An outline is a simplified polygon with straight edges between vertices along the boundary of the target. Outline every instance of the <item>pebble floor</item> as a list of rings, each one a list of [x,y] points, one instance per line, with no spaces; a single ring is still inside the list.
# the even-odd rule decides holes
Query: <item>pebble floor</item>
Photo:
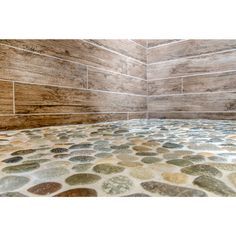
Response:
[[[86,125],[71,125],[12,131],[0,131],[0,197],[43,196],[60,196],[69,197],[84,196],[88,197],[103,196],[131,196],[135,197],[156,196],[202,197],[209,196],[236,196],[236,121],[183,120],[153,120],[136,120]]]

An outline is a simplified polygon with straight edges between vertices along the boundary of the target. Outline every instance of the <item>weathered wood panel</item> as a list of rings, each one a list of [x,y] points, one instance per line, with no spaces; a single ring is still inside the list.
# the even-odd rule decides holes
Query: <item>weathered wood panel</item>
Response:
[[[182,91],[182,79],[180,78],[175,78],[171,79],[166,79],[160,80],[148,81],[148,94],[151,95],[157,95],[174,94],[180,94]]]
[[[10,82],[0,81],[0,114],[12,114],[13,112],[13,83]]]
[[[175,41],[179,41],[179,39],[151,39],[147,40],[147,42],[148,48],[158,46],[163,44],[167,44]]]
[[[92,39],[90,40],[88,40],[88,41],[107,48],[113,50],[122,54],[140,61],[144,63],[146,63],[146,49],[142,46],[130,40],[124,39],[115,40],[109,39],[103,39],[98,40]]]
[[[184,58],[176,60],[163,62],[155,64],[151,64],[147,66],[147,75],[149,80],[156,79],[175,77],[186,76],[194,74],[202,74],[212,72],[218,72],[222,71],[235,70],[236,66],[236,49],[235,51],[231,51],[201,56],[192,58]]]
[[[236,112],[150,112],[149,114],[149,118],[152,119],[202,119],[221,120],[236,120]]]
[[[167,112],[172,111],[225,111],[236,111],[236,92],[223,92],[221,93],[212,93],[192,94],[188,94],[172,96],[168,96],[150,97],[148,99],[148,111],[152,112],[153,111],[163,111]]]
[[[228,73],[223,73],[211,74],[195,76],[187,77],[183,78],[183,93],[206,92],[229,91],[236,91],[236,72],[226,72]]]
[[[138,94],[143,95],[147,95],[147,85],[146,81],[127,76],[106,72],[92,68],[88,68],[88,88],[97,90],[110,91],[124,93]]]
[[[146,79],[146,65],[138,62],[131,59],[127,59],[127,75],[128,75],[141,78],[144,79]]]
[[[69,113],[92,112],[118,112],[141,111],[145,110],[146,106],[146,97],[142,96],[130,95],[122,94],[108,93],[97,91],[98,92],[87,90],[74,89],[66,88],[61,88],[50,86],[33,85],[27,84],[15,83],[16,114],[39,113]]]
[[[129,113],[128,118],[129,116],[129,120],[134,119],[146,119],[147,117],[146,113],[147,114],[146,112],[142,113],[144,112],[140,113]]]
[[[127,118],[127,114],[125,113],[107,113],[105,114],[63,114],[47,115],[49,114],[41,115],[20,115],[4,116],[0,116],[0,130],[12,130],[16,129],[35,128],[45,126],[59,125],[78,124],[86,124],[100,122],[104,122],[120,120],[126,120]]]
[[[147,47],[147,40],[143,39],[132,39],[132,41],[133,41],[143,46],[143,47]]]
[[[91,66],[98,67],[102,69],[109,70],[115,72],[126,74],[134,76],[139,76],[138,69],[133,70],[127,69],[131,66],[128,64],[135,64],[138,68],[139,63],[129,60],[127,64],[127,57],[115,53],[105,49],[89,43],[82,40],[1,40],[0,43],[2,43],[14,46],[32,51],[39,53],[57,57]],[[140,74],[140,77],[143,78],[144,74]]]
[[[7,46],[0,45],[0,79],[14,81],[45,84],[63,86],[82,88],[86,87],[87,73],[86,66],[81,65],[57,59],[50,57],[46,57],[28,52],[21,50],[14,49]]]
[[[187,40],[185,41],[181,41],[177,43],[173,44],[168,44],[164,45],[161,47],[157,47],[147,50],[147,63],[152,63],[169,60],[177,59],[185,57],[193,56],[197,56],[205,53],[209,53],[218,52],[223,50],[227,50],[236,49],[236,40]]]

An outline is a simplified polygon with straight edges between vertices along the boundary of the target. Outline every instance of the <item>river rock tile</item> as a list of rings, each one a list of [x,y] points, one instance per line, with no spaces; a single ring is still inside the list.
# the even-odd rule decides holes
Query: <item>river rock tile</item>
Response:
[[[204,197],[208,195],[204,192],[200,190],[189,188],[172,185],[154,181],[148,181],[150,182],[145,182],[141,183],[141,185],[145,190],[150,192],[153,193],[157,193],[164,196],[184,197]]]

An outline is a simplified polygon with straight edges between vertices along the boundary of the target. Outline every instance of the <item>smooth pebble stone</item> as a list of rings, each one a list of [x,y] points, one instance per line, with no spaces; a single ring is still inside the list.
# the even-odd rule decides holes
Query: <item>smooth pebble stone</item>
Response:
[[[114,151],[111,153],[116,154],[132,154],[133,152],[131,150],[127,149],[119,149],[121,150],[118,149]]]
[[[182,156],[183,155],[179,155],[174,153],[165,153],[167,154],[163,154],[163,158],[167,160],[170,160],[175,159]]]
[[[25,164],[39,163],[44,163],[50,161],[50,159],[39,159],[35,160],[29,160],[22,162]]]
[[[7,163],[15,163],[21,161],[23,158],[20,156],[14,156],[16,157],[9,158],[2,161],[2,162]]]
[[[133,148],[132,146],[133,150],[141,152],[150,151],[151,149],[147,147],[143,146],[133,146]]]
[[[5,192],[7,193],[0,194],[0,197],[27,197],[27,196],[21,193],[17,192]]]
[[[193,163],[191,161],[180,159],[175,159],[167,161],[168,164],[170,164],[183,167],[192,165]]]
[[[112,154],[110,153],[99,153],[94,156],[101,158],[105,158],[112,157]]]
[[[157,163],[155,162],[160,162],[162,159],[154,157],[144,157],[141,161],[144,163],[148,164]]]
[[[29,159],[39,159],[45,156],[48,156],[48,154],[40,153],[32,155],[31,155],[26,158]]]
[[[18,165],[10,166],[3,168],[2,171],[6,173],[18,173],[31,171],[36,169],[40,167],[40,164],[35,162],[31,163],[27,163]]]
[[[186,155],[188,156],[184,156],[183,159],[188,160],[194,162],[204,162],[205,160],[205,158],[201,155]]]
[[[72,163],[68,161],[52,161],[50,162],[45,164],[44,167],[49,168],[53,167],[53,168],[57,167],[61,167],[64,168],[62,167],[66,168],[70,167]]]
[[[177,166],[165,163],[158,163],[160,162],[152,164],[151,164],[147,167],[150,168],[155,171],[161,172],[166,171],[172,171],[178,168]]]
[[[236,164],[224,163],[207,163],[212,166],[213,166],[222,170],[231,171],[236,171]]]
[[[173,152],[179,156],[190,155],[194,152],[187,150],[175,150],[177,151]]]
[[[112,145],[111,148],[114,149],[119,149],[117,150],[124,149],[128,149],[129,147],[129,145],[122,144],[124,145]]]
[[[27,149],[25,150],[19,150],[12,153],[11,155],[16,156],[21,155],[25,155],[30,154],[35,152],[37,150],[31,149]]]
[[[136,155],[141,156],[156,156],[157,154],[158,153],[150,152],[137,152]]]
[[[162,147],[167,148],[182,148],[183,146],[184,145],[173,143],[168,142],[164,143]]]
[[[92,155],[96,152],[95,150],[87,149],[82,149],[77,151],[73,151],[69,154],[72,155],[83,155],[87,156]]]
[[[78,164],[72,167],[73,170],[77,172],[82,172],[86,171],[93,166],[92,165],[91,163],[87,163],[85,164]]]
[[[133,155],[123,154],[119,154],[115,156],[117,157],[117,158],[122,161],[135,161],[139,159],[139,158]]]
[[[137,179],[146,180],[153,178],[154,178],[154,175],[152,170],[146,168],[140,167],[136,167],[138,168],[134,168],[130,170],[130,175],[135,178]]]
[[[119,166],[111,165],[113,164],[109,164],[103,163],[105,164],[99,164],[93,167],[93,171],[94,171],[98,173],[105,174],[110,174],[119,173],[123,171],[124,171],[125,168]]]
[[[117,163],[119,164],[119,165],[127,167],[136,167],[141,166],[143,165],[139,162],[127,161],[122,161]]]
[[[221,150],[220,148],[215,145],[211,144],[191,144],[190,146],[189,144],[189,149],[198,150],[214,151]]]
[[[93,174],[86,173],[83,173],[79,174],[75,174],[69,177],[65,180],[67,184],[72,185],[85,184],[89,184],[94,183],[100,180],[101,178],[100,176]]]
[[[145,190],[150,192],[153,193],[158,193],[161,195],[165,196],[182,197],[204,197],[208,195],[204,192],[200,190],[184,187],[177,186],[163,183],[154,181],[147,181],[149,182],[145,182],[141,183],[141,185]]]
[[[109,145],[109,142],[107,141],[99,140],[94,143],[96,145]]]
[[[69,160],[73,162],[90,162],[94,160],[95,160],[95,158],[91,156],[76,156],[69,159]]]
[[[103,191],[106,193],[111,195],[122,194],[128,191],[132,188],[133,184],[131,180],[128,177],[124,176],[115,176],[103,182],[102,187]]]
[[[228,178],[230,181],[234,186],[236,189],[236,173],[232,173],[228,175]]]
[[[41,195],[47,195],[55,192],[59,190],[60,188],[61,190],[62,185],[60,183],[54,182],[47,182],[43,183],[30,187],[27,191],[34,194]]]
[[[212,156],[208,157],[209,160],[217,162],[227,162],[227,159],[224,158],[219,156]]]
[[[0,192],[6,192],[15,190],[23,186],[30,181],[29,180],[27,177],[19,176],[6,176],[0,179]]]
[[[143,193],[135,193],[133,194],[123,196],[125,197],[151,197],[147,194]]]
[[[166,153],[170,152],[167,148],[163,148],[161,147],[156,149],[157,153]]]
[[[199,176],[193,181],[193,185],[194,184],[210,192],[212,192],[216,194],[216,195],[227,196],[236,196],[236,193],[229,187],[223,182],[215,178],[208,176]]]
[[[55,197],[95,197],[97,196],[97,192],[93,189],[87,188],[78,188],[74,189],[71,189],[60,193],[54,196]]]
[[[158,141],[154,140],[150,140],[141,144],[143,145],[152,147],[156,147],[160,146],[160,143]]]
[[[217,169],[216,168],[209,165],[203,164],[196,164],[198,165],[194,165],[182,168],[181,171],[182,172],[191,175],[196,175],[194,176],[201,175],[205,175],[215,177],[222,177],[222,172]]]
[[[61,159],[66,158],[70,156],[70,154],[57,154],[53,156],[53,157],[57,159]]]
[[[56,178],[60,176],[66,175],[70,173],[68,169],[61,167],[55,167],[51,168],[40,170],[32,174],[36,177],[40,179],[51,179]]]
[[[55,153],[63,153],[68,151],[68,149],[64,148],[55,148],[50,150],[52,151],[50,152]]]
[[[187,182],[188,176],[182,173],[177,173],[166,172],[162,173],[162,175],[163,179],[169,182],[171,182],[177,184],[182,184]]]
[[[70,146],[69,150],[70,149],[86,149],[91,147],[93,145],[89,143],[80,143],[82,144],[77,144]]]

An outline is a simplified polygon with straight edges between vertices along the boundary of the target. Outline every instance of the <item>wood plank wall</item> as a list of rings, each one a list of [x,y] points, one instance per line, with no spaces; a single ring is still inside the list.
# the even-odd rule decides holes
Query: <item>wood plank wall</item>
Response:
[[[146,118],[147,104],[146,59],[146,40],[0,40],[0,129],[3,130],[38,127],[52,125],[88,123],[139,118]]]
[[[223,119],[236,119],[236,40],[148,40],[147,59],[148,100],[148,114],[149,118],[178,118],[182,119],[186,118]]]

